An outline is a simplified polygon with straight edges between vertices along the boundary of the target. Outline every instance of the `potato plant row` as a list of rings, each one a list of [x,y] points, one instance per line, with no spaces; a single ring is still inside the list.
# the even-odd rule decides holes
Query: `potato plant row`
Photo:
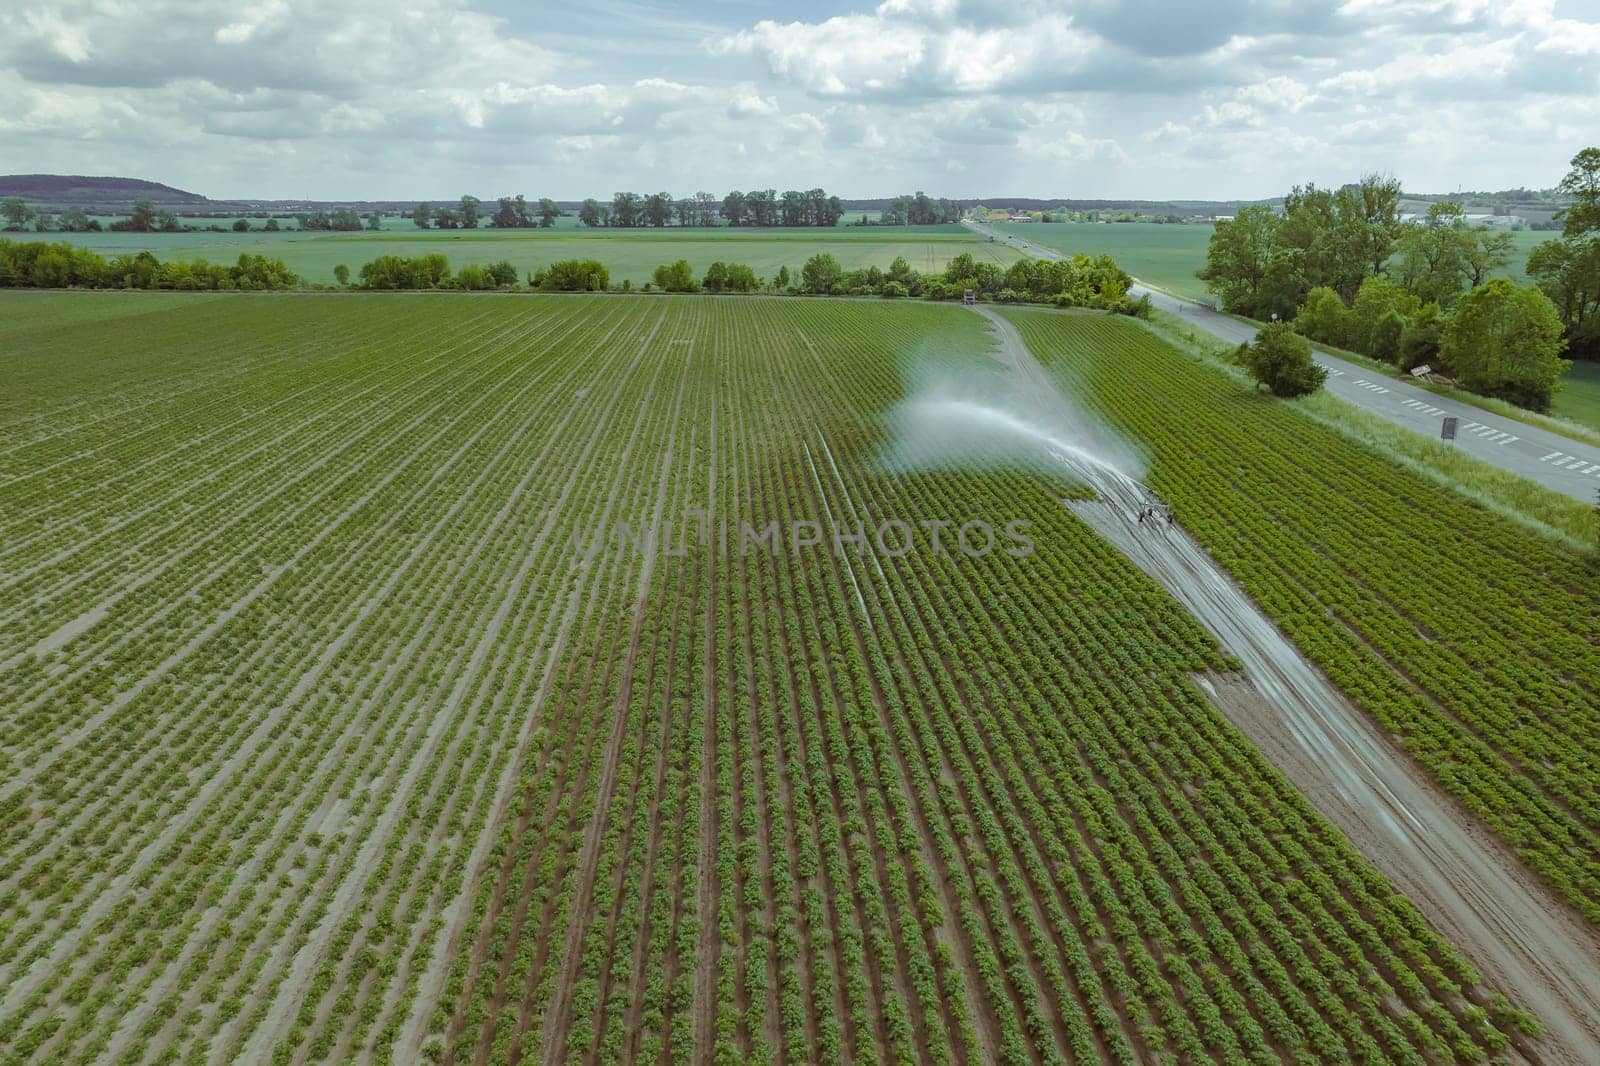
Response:
[[[102,294],[0,324],[22,386],[0,409],[0,708],[0,1061],[937,1062],[1481,1060],[1536,1032],[1208,704],[1191,677],[1232,663],[1182,610],[1058,503],[1070,487],[1045,466],[928,470],[877,462],[912,360],[931,373],[995,375],[980,319],[956,308],[756,299],[161,297]],[[976,518],[1033,522],[1034,556],[815,548],[739,551],[738,527],[817,522],[836,528]]]

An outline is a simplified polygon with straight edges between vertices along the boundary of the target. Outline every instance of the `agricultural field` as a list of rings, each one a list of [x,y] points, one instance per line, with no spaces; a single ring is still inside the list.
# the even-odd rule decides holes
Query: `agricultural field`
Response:
[[[1024,311],[1006,311],[1046,367],[1072,381],[1081,397],[1153,450],[1149,483],[1290,637],[1448,789],[1592,921],[1600,921],[1600,692],[1600,591],[1590,557],[1519,531],[1503,517],[1323,429],[1287,405],[1269,402],[1127,322]]]
[[[1170,597],[1064,505],[1084,489],[1045,456],[997,462],[978,442],[947,434],[939,465],[887,448],[912,379],[945,373],[998,396],[1017,388],[982,318],[955,306],[764,298],[3,293],[0,304],[0,1061],[693,1061],[702,1062],[1443,1061],[1540,1052],[1539,1002],[1485,978],[1207,698],[1239,665]],[[1314,424],[1164,347],[1129,319],[1008,311],[1046,366],[1149,447],[1152,484],[1304,649],[1578,907],[1594,906],[1596,586],[1573,555],[1520,538],[1509,522],[1336,441],[1315,475],[1292,461]],[[1027,521],[1031,552],[967,551],[955,531],[975,519]],[[1421,583],[1414,554],[1440,543]],[[829,534],[869,530],[859,550]]]
[[[1103,223],[1037,223],[1011,224],[991,223],[996,232],[1013,235],[1065,254],[1110,254],[1134,277],[1181,297],[1196,301],[1211,298],[1203,283],[1193,275],[1205,265],[1207,246],[1214,227],[1207,224]],[[1559,235],[1552,232],[1521,230],[1512,232],[1513,248],[1510,263],[1496,276],[1507,276],[1520,285],[1529,283],[1524,270],[1528,254],[1536,245]]]
[[[280,258],[307,283],[334,284],[334,266],[344,263],[354,275],[363,263],[384,254],[411,257],[437,252],[446,255],[453,267],[509,260],[522,277],[559,259],[593,258],[608,266],[613,284],[629,281],[636,287],[648,282],[655,267],[684,258],[699,277],[713,261],[746,263],[759,276],[770,279],[784,266],[795,276],[808,257],[825,252],[835,255],[845,270],[876,266],[886,269],[899,256],[923,274],[942,271],[949,259],[964,252],[1006,266],[1021,256],[1006,246],[989,243],[961,226],[764,229],[731,228],[587,229],[567,221],[551,229],[418,231],[408,220],[387,219],[379,232],[179,233],[98,233],[50,234],[40,239],[62,240],[109,255],[149,250],[161,258],[204,258],[214,262],[232,262],[243,252]]]

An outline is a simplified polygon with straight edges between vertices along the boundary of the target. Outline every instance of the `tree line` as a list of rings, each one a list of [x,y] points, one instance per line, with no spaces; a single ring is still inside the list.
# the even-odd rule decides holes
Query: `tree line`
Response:
[[[820,188],[805,191],[787,190],[780,194],[774,189],[729,192],[719,202],[713,194],[703,191],[679,199],[667,191],[643,195],[633,192],[616,192],[608,203],[586,198],[578,211],[578,220],[587,227],[637,228],[642,227],[662,228],[672,225],[688,227],[713,227],[724,221],[734,227],[835,227],[845,214],[841,199]]]
[[[1600,151],[1589,148],[1574,159],[1574,170],[1561,185],[1574,199],[1564,240],[1536,248],[1527,267],[1537,286],[1519,286],[1493,275],[1511,261],[1512,237],[1508,232],[1470,225],[1458,203],[1434,202],[1422,219],[1401,219],[1399,181],[1373,174],[1336,190],[1307,185],[1293,188],[1279,212],[1267,205],[1248,206],[1215,227],[1200,276],[1229,312],[1290,323],[1297,334],[1408,369],[1425,364],[1481,394],[1503,398],[1535,410],[1548,410],[1558,378],[1568,364],[1560,356],[1569,343],[1592,344],[1600,289],[1600,210],[1592,206],[1600,196]],[[1275,332],[1272,347],[1292,346]]]
[[[525,228],[551,228],[561,214],[559,206],[551,198],[541,198],[536,204],[530,204],[522,193],[509,197],[499,197],[494,212],[485,214],[481,199],[464,194],[456,204],[435,206],[428,202],[418,203],[411,213],[412,222],[420,229],[478,229],[481,223],[488,228],[506,229]]]

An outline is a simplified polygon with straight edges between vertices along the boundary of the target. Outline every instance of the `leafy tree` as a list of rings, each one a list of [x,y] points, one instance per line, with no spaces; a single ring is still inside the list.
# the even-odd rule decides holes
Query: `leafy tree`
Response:
[[[746,194],[746,203],[750,212],[750,225],[757,227],[772,227],[779,223],[779,214],[776,191],[772,189],[765,190],[752,190]]]
[[[608,224],[615,227],[634,227],[640,224],[643,208],[643,200],[638,194],[630,192],[616,192],[613,197]]]
[[[1465,387],[1482,395],[1497,396],[1537,411],[1548,410],[1559,375],[1571,364],[1560,357],[1565,345],[1560,317],[1551,301],[1537,288],[1516,286],[1506,278],[1494,279],[1464,296],[1458,309],[1444,330],[1440,355]]]
[[[1559,189],[1573,198],[1573,203],[1562,212],[1563,236],[1569,238],[1579,237],[1600,232],[1600,148],[1589,147],[1580,151],[1571,159],[1569,172],[1558,185]]]
[[[723,199],[721,209],[721,214],[727,221],[729,226],[741,226],[745,224],[747,211],[745,193],[736,190],[728,193]]]
[[[703,278],[701,284],[707,292],[722,292],[727,287],[728,275],[728,269],[726,264],[720,261],[716,261],[711,264]]]
[[[1404,320],[1417,312],[1422,302],[1397,282],[1382,276],[1369,276],[1362,283],[1351,308],[1351,323],[1347,346],[1358,352],[1388,361],[1393,357],[1376,355],[1372,349],[1374,333],[1380,320],[1391,311],[1397,312]]]
[[[249,219],[241,218],[236,220],[232,225],[233,232],[249,232],[250,226]]]
[[[787,291],[791,285],[791,277],[790,272],[787,266],[780,266],[773,283],[774,287],[777,291]]]
[[[0,201],[0,215],[5,221],[5,229],[15,231],[22,231],[33,214],[21,196],[9,196]]]
[[[695,292],[699,287],[693,275],[692,269],[686,260],[680,259],[671,264],[658,266],[653,272],[653,281],[659,289],[669,292]]]
[[[1280,221],[1271,208],[1264,205],[1242,207],[1232,220],[1218,222],[1208,243],[1206,264],[1197,274],[1211,292],[1217,294],[1226,310],[1247,315],[1256,313],[1260,287],[1267,274],[1273,251],[1273,244]]]
[[[269,217],[262,228],[266,232],[277,232],[281,229],[277,219]]]
[[[1489,275],[1509,264],[1513,247],[1513,238],[1510,231],[1484,226],[1471,228],[1464,236],[1462,250],[1465,273],[1469,287],[1474,289],[1489,279]]]
[[[547,197],[542,197],[538,204],[539,224],[541,228],[550,228],[554,226],[561,213],[559,207],[555,201]]]
[[[1430,205],[1425,222],[1408,224],[1397,242],[1401,258],[1400,275],[1403,284],[1423,302],[1435,302],[1446,308],[1453,306],[1466,282],[1468,271],[1465,250],[1468,237],[1465,219],[1459,205],[1452,202],[1440,202]]]
[[[372,211],[366,218],[366,228],[371,231],[380,231],[382,222],[380,214],[376,211]]]
[[[421,202],[416,205],[411,214],[414,225],[421,230],[429,228],[432,211],[430,204],[426,202]]]
[[[591,228],[609,225],[609,209],[594,199],[585,199],[579,210],[578,217],[581,224]]]
[[[1312,290],[1293,320],[1293,328],[1302,335],[1319,342],[1338,347],[1352,347],[1351,338],[1353,333],[1354,317],[1337,292],[1325,285]]]
[[[495,211],[488,224],[496,228],[527,228],[534,225],[531,211],[525,196],[519,193],[512,197],[497,198]]]
[[[1398,209],[1401,187],[1398,179],[1372,173],[1363,176],[1353,190],[1360,201],[1362,218],[1365,225],[1364,244],[1371,275],[1381,275],[1393,253],[1400,226]]]
[[[1321,387],[1326,377],[1326,370],[1313,361],[1309,343],[1283,322],[1274,322],[1259,328],[1253,343],[1239,345],[1238,358],[1259,386],[1265,385],[1274,396],[1289,398],[1306,395]]]
[[[832,293],[839,282],[842,274],[842,269],[836,258],[828,253],[820,253],[807,260],[802,269],[802,286],[805,292],[815,294],[825,294]]]
[[[478,209],[481,203],[479,198],[469,195],[463,195],[460,199],[460,205],[459,214],[461,227],[467,229],[477,229],[479,214]]]
[[[643,223],[655,228],[664,228],[670,221],[675,205],[674,199],[670,193],[660,192],[645,196]]]
[[[754,273],[753,269],[746,264],[736,263],[728,266],[727,271],[726,290],[731,292],[746,293],[758,291],[762,282]]]
[[[110,228],[114,231],[125,232],[148,232],[160,227],[151,201],[147,199],[140,199],[135,201],[128,218],[118,220],[112,223]]]
[[[1559,184],[1562,191],[1573,197],[1573,202],[1562,214],[1564,230],[1561,239],[1540,244],[1530,252],[1525,270],[1556,307],[1567,332],[1570,353],[1579,358],[1600,358],[1600,148],[1585,148],[1572,158],[1571,169]]]
[[[336,265],[333,269],[333,273],[337,284],[342,287],[347,286],[349,281],[350,273],[348,266],[342,263]]]

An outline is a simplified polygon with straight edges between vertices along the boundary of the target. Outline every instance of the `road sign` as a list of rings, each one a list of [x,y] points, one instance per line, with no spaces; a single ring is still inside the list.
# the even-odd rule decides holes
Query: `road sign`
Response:
[[[1441,430],[1441,439],[1454,441],[1457,436],[1457,430],[1459,419],[1453,416],[1448,416],[1443,419]]]
[[[1424,378],[1432,373],[1431,366],[1427,364],[1424,364],[1414,368],[1410,371],[1411,375],[1418,378]]]

